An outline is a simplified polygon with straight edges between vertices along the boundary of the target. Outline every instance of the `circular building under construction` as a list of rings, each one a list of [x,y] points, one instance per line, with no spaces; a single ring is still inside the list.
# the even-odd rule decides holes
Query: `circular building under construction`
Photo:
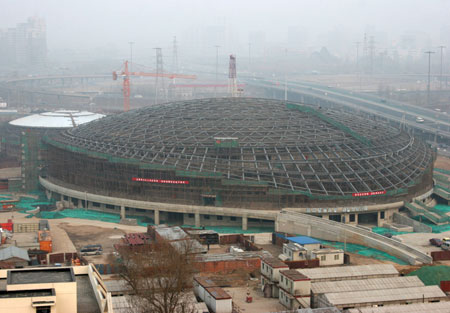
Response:
[[[98,195],[98,204],[109,202],[104,199],[118,199],[115,203],[132,211],[146,203],[170,204],[167,208],[181,208],[176,212],[187,213],[213,207],[223,207],[215,212],[262,210],[277,210],[288,207],[342,221],[344,215],[352,212],[360,215],[360,221],[386,218],[379,210],[395,207],[388,204],[400,202],[424,194],[432,188],[433,152],[426,144],[407,133],[383,123],[368,120],[346,113],[284,101],[248,98],[219,98],[177,102],[143,108],[112,116],[60,132],[45,139],[48,145],[48,176],[41,179],[42,185],[52,192],[70,195],[84,206],[84,194]],[[359,222],[353,213],[345,222]],[[369,215],[373,206],[377,206],[373,217]]]

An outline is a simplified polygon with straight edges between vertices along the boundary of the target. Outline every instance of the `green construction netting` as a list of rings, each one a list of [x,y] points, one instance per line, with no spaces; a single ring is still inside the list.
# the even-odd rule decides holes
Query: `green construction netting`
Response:
[[[412,218],[426,225],[431,227],[433,233],[440,233],[448,231],[450,231],[450,224],[436,225],[423,218],[421,220],[420,216],[416,216]]]
[[[408,274],[407,276],[418,276],[422,281],[425,285],[439,285],[441,281],[445,281],[450,280],[450,266],[440,265],[438,266],[424,266],[417,270]]]
[[[448,205],[438,204],[434,206],[434,209],[438,211],[440,211],[446,213],[450,213],[450,206]]]
[[[450,171],[443,169],[438,168],[434,168],[434,171],[439,172],[450,175]]]
[[[373,227],[371,231],[382,235],[386,233],[392,233],[390,234],[395,235],[408,234],[412,232],[399,231],[395,231],[388,228],[380,227]]]
[[[112,223],[120,223],[120,215],[116,214],[78,208],[79,209],[67,209],[60,211],[43,211],[39,213],[35,214],[36,217],[44,219],[50,219],[73,218],[92,220],[95,220]],[[131,216],[127,215],[127,219],[128,218],[136,219],[139,226],[147,226],[148,224],[153,225],[152,220],[146,217],[138,216]]]
[[[361,245],[346,243],[345,246],[345,251],[376,259],[381,260],[394,262],[401,265],[407,265],[410,264],[398,258],[376,249],[366,247]],[[321,244],[344,250],[344,243],[340,242],[331,242],[318,239],[323,243]]]

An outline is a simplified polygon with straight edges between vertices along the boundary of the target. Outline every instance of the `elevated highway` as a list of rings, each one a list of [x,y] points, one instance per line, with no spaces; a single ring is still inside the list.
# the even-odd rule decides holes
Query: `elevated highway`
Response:
[[[289,81],[287,84],[287,94],[289,100],[326,106],[340,107],[380,117],[396,124],[401,125],[415,131],[425,134],[426,139],[433,140],[448,144],[450,143],[450,115],[428,109],[393,100],[389,100],[375,96],[314,83]],[[246,83],[249,85],[266,89],[270,93],[277,98],[284,98],[285,86],[277,85],[270,81],[262,79],[246,79]],[[421,116],[426,120],[422,123],[416,122],[416,116]]]

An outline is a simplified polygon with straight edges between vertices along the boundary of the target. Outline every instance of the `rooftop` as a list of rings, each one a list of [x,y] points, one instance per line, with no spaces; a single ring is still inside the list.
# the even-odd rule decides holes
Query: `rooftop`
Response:
[[[346,292],[366,290],[387,289],[403,288],[424,286],[423,282],[416,276],[400,276],[398,277],[377,278],[367,279],[353,280],[337,281],[333,281],[313,282],[311,285],[311,291],[315,294],[327,293],[336,292]]]
[[[19,248],[14,246],[11,246],[0,250],[0,261],[5,261],[12,258],[19,258],[23,260],[28,261],[30,260],[29,257],[27,250]]]
[[[157,232],[159,236],[160,236],[166,240],[171,241],[184,239],[188,237],[188,236],[184,230],[177,226],[172,227],[166,226],[159,226],[155,227],[155,232]]]
[[[341,253],[345,252],[341,249],[334,249],[330,248],[326,248],[324,249],[319,249],[313,250],[314,254],[322,254],[337,253]]]
[[[206,277],[196,276],[198,277],[194,277],[194,280],[198,282],[199,284],[205,288],[213,287],[217,287],[218,286],[214,281],[207,277]]]
[[[7,279],[7,284],[24,284],[47,283],[74,282],[75,282],[75,277],[73,271],[71,267],[65,267],[61,268],[46,268],[38,269],[34,268],[30,269],[12,270],[8,270]]]
[[[310,280],[310,279],[296,270],[294,269],[289,269],[291,270],[286,270],[280,271],[280,274],[282,274],[291,280],[296,281],[306,280]]]
[[[316,239],[306,236],[296,236],[294,237],[289,237],[285,238],[292,242],[297,243],[301,245],[312,244],[321,244],[319,243],[321,242]]]
[[[437,286],[422,286],[420,287],[401,288],[389,289],[382,289],[372,290],[356,291],[340,293],[326,293],[325,296],[329,303],[336,306],[340,305],[370,303],[379,303],[395,301],[403,301],[419,299],[438,298],[446,298],[446,294]]]
[[[208,287],[210,288],[206,288],[206,291],[213,297],[217,300],[227,299],[231,299],[231,296],[223,289],[219,287]]]
[[[13,298],[32,297],[42,297],[55,295],[55,290],[53,289],[41,289],[39,290],[28,290],[8,291],[0,291],[0,298]]]
[[[77,311],[81,313],[101,313],[95,294],[93,287],[91,283],[88,275],[78,275],[74,277],[76,277],[77,289]]]
[[[8,123],[11,125],[22,127],[39,128],[70,128],[96,120],[105,117],[105,115],[84,111],[62,110],[58,110],[58,111],[35,114],[17,119]]]
[[[287,311],[275,312],[278,313],[340,313],[342,312],[338,309],[334,307],[329,307],[331,308],[314,308],[316,309],[308,308],[300,309]]]
[[[317,268],[303,269],[299,269],[300,272],[312,280],[317,280],[321,279],[330,280],[341,278],[350,277],[364,277],[380,275],[388,275],[390,276],[399,275],[398,271],[397,271],[393,265],[389,264],[374,264],[370,265],[346,266]]]
[[[287,265],[283,262],[277,258],[271,257],[267,258],[264,258],[262,261],[267,264],[273,268],[288,268],[288,265]]]
[[[348,312],[351,313],[393,313],[391,312],[400,313],[439,313],[450,312],[450,302],[438,302],[434,303],[416,303],[405,305],[392,305],[380,307],[370,307],[354,309],[349,309]]]
[[[258,258],[258,259],[262,258],[264,259],[273,258],[271,254],[265,251],[257,252],[253,252],[249,251],[251,252],[235,252],[231,253],[213,254],[205,254],[197,255],[196,257],[196,261],[199,262],[204,262],[223,261],[227,261],[242,260]]]

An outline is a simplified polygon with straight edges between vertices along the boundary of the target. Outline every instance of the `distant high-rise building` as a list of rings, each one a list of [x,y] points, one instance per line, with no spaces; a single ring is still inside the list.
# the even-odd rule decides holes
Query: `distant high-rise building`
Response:
[[[0,30],[0,64],[5,65],[16,65],[29,66],[42,65],[46,63],[47,55],[46,27],[45,20],[37,17],[29,17],[27,22],[18,24],[15,28],[9,28],[5,30]]]

